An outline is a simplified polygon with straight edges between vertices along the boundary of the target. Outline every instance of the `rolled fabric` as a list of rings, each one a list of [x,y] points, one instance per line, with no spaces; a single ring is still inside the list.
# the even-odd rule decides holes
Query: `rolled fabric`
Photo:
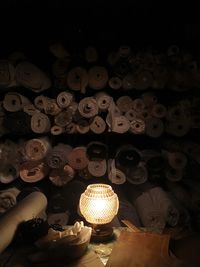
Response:
[[[64,144],[59,143],[58,145],[54,146],[47,156],[46,160],[49,167],[57,169],[60,169],[64,167],[68,162],[69,155],[71,154],[72,148],[71,146]]]
[[[99,66],[95,66],[91,68],[90,69],[88,73],[89,81],[89,87],[95,90],[99,90],[104,88],[106,85],[108,81],[108,73],[105,67]]]
[[[85,60],[89,63],[93,63],[97,61],[98,59],[98,53],[95,47],[91,46],[88,46],[85,50]]]
[[[61,111],[61,110],[57,103],[55,99],[46,98],[44,102],[44,112],[47,114],[55,116],[56,115],[60,113]]]
[[[85,180],[89,180],[93,178],[93,177],[88,170],[87,166],[86,168],[78,171],[78,175],[83,179]]]
[[[131,47],[129,46],[120,46],[118,52],[120,57],[127,58],[131,55]]]
[[[126,175],[120,170],[116,168],[115,163],[115,159],[109,159],[108,164],[108,179],[114,184],[124,184],[126,181]]]
[[[52,135],[59,135],[65,132],[65,128],[57,125],[55,125],[51,127],[50,131]]]
[[[132,107],[135,111],[140,112],[142,112],[145,108],[145,104],[143,100],[139,98],[137,98],[133,100],[132,103]]]
[[[132,184],[139,185],[137,184],[142,184],[146,182],[148,178],[148,173],[144,163],[142,162],[141,161],[138,165],[138,166],[132,168],[128,168],[126,173],[126,177],[127,181],[128,181]]]
[[[100,160],[107,159],[108,154],[108,150],[107,146],[103,143],[95,141],[92,141],[94,142],[90,142],[87,146],[87,150],[86,151],[88,159],[92,161],[95,160]]]
[[[112,89],[117,90],[121,88],[122,86],[122,80],[118,77],[111,77],[109,80],[109,85]]]
[[[18,164],[14,163],[8,163],[6,164],[2,164],[2,166],[0,168],[0,182],[4,184],[7,184],[12,182],[18,178],[19,176],[19,168]]]
[[[95,116],[90,125],[90,129],[93,133],[98,134],[99,134],[103,133],[106,129],[106,124],[103,118],[99,116]]]
[[[138,118],[138,114],[135,110],[131,108],[131,109],[128,110],[125,114],[125,116],[130,122],[134,119]]]
[[[126,90],[130,90],[136,88],[136,81],[134,75],[132,73],[128,73],[123,79],[122,84],[123,89]]]
[[[45,90],[51,87],[51,82],[47,75],[41,70],[33,64],[28,62],[20,62],[16,67],[16,79],[19,84],[35,92],[40,92]]]
[[[20,190],[15,187],[11,187],[11,188],[5,190],[1,190],[0,193],[0,216],[3,212],[4,213],[14,206],[16,205],[17,201],[17,196],[19,195],[20,191]]]
[[[145,90],[152,86],[154,80],[152,75],[149,71],[145,71],[145,70],[138,73],[136,84],[135,87],[137,90]]]
[[[4,109],[10,112],[15,112],[23,109],[24,106],[30,104],[30,103],[29,99],[25,97],[20,94],[13,92],[9,92],[4,96],[3,105]]]
[[[164,156],[165,154],[168,160],[169,165],[174,169],[177,170],[182,170],[186,167],[187,163],[187,159],[185,155],[183,154],[185,153],[177,152],[172,152],[164,151]]]
[[[165,106],[161,104],[157,104],[153,105],[153,106],[151,110],[151,115],[157,118],[164,118],[166,116],[167,112],[167,110]]]
[[[93,97],[88,97],[84,98],[80,101],[78,106],[78,110],[82,117],[89,118],[93,117],[98,114],[98,105],[96,101]]]
[[[184,118],[186,114],[184,112],[183,108],[179,105],[175,106],[172,106],[168,108],[166,116],[167,120],[171,121],[169,122],[174,121],[178,121],[182,119],[184,119]]]
[[[146,128],[146,130],[145,131],[148,136],[156,138],[161,136],[163,134],[164,130],[164,125],[162,121],[160,119],[156,118],[149,118],[145,120]]]
[[[86,153],[86,148],[84,147],[77,147],[73,149],[69,154],[68,159],[69,157],[69,162],[68,162],[71,167],[76,170],[86,169],[85,168],[87,167],[88,163],[88,159]]]
[[[14,84],[15,78],[15,69],[11,62],[10,62],[7,60],[0,60],[0,86],[9,87],[13,82]]]
[[[130,145],[127,144],[120,147],[117,151],[115,156],[116,164],[117,168],[119,168],[125,171],[128,169],[126,168],[131,168],[138,165],[141,159],[141,156],[139,152],[134,146]]]
[[[42,111],[43,109],[44,111],[46,101],[47,99],[48,98],[42,95],[40,95],[38,96],[34,99],[34,104],[37,109]]]
[[[49,173],[49,178],[52,183],[56,186],[61,187],[59,186],[64,186],[70,181],[74,178],[75,172],[69,165],[65,165],[63,169],[55,169],[51,170],[50,175]]]
[[[151,107],[155,105],[157,102],[157,97],[152,93],[148,92],[143,94],[142,95],[142,99],[147,107]]]
[[[59,114],[54,117],[54,121],[57,126],[64,127],[71,123],[72,121],[72,112],[69,110],[65,110],[67,111],[63,111],[59,113]]]
[[[83,119],[78,120],[76,125],[76,129],[78,133],[83,134],[84,134],[88,133],[90,129],[90,125],[88,121],[87,120],[82,118]]]
[[[37,113],[35,113],[31,118],[31,128],[33,132],[38,133],[46,133],[50,131],[51,123],[48,116],[46,114],[39,112]]]
[[[68,109],[69,110],[71,111],[73,115],[75,114],[78,109],[78,103],[74,101],[72,101],[69,106]]]
[[[122,96],[117,99],[116,103],[122,113],[125,113],[132,108],[132,104],[133,102],[131,97],[124,95],[126,96]]]
[[[121,134],[126,132],[128,131],[130,127],[130,123],[128,119],[124,116],[118,116],[113,118],[112,127],[112,131],[117,133],[121,133]]]
[[[0,219],[0,234],[1,238],[0,247],[0,252],[1,254],[12,241],[16,233],[18,227],[22,222],[27,221],[36,217],[44,210],[45,210],[47,204],[47,200],[44,194],[40,192],[33,192],[28,196],[21,201],[7,213],[3,216]]]
[[[86,88],[88,84],[88,76],[87,72],[84,68],[80,67],[76,67],[72,69],[71,69],[68,74],[67,77],[67,83],[70,89],[76,91],[82,91],[80,92],[85,93]]]
[[[64,128],[64,132],[66,132],[68,134],[72,134],[76,133],[76,124],[72,122],[73,123],[71,123]]]
[[[23,108],[23,111],[29,115],[32,116],[36,113],[41,111],[37,109],[36,108],[33,104],[27,104],[29,105],[25,105]]]
[[[41,180],[47,176],[49,172],[49,168],[44,162],[40,160],[41,161],[27,161],[21,164],[20,167],[20,178],[24,181],[29,183],[33,183]]]
[[[57,58],[62,59],[70,57],[70,54],[69,53],[61,43],[55,42],[57,43],[52,43],[49,47],[50,52]]]
[[[59,79],[59,81],[62,80],[66,87],[66,80],[65,82],[66,78],[65,77],[69,68],[70,59],[68,58],[62,58],[64,59],[59,59],[55,60],[55,61],[52,66],[52,72],[55,77]]]
[[[47,220],[49,225],[54,224],[58,224],[62,226],[66,226],[68,224],[69,218],[70,215],[68,211],[64,212],[56,213],[49,213],[47,217]]]
[[[49,152],[51,148],[50,140],[46,137],[42,137],[44,138],[37,138],[31,139],[26,142],[25,141],[24,149],[25,155],[28,160],[40,160],[46,157],[46,156]]]
[[[169,181],[176,182],[180,181],[183,177],[183,170],[179,169],[178,171],[178,169],[174,169],[170,167],[168,167],[167,169],[166,167],[165,174],[166,177]]]
[[[88,170],[91,175],[95,177],[101,177],[105,175],[107,170],[107,164],[105,159],[103,160],[99,160],[89,161],[88,164]]]
[[[95,96],[95,98],[97,102],[98,107],[100,111],[107,111],[110,105],[112,97],[108,95],[108,94],[104,92],[99,92],[101,93],[97,93]]]
[[[130,132],[134,133],[135,134],[141,134],[145,133],[145,126],[146,128],[145,122],[144,120],[137,118],[133,119],[130,123]]]
[[[72,93],[65,91],[61,92],[60,92],[57,97],[57,103],[58,105],[61,109],[66,108],[70,105],[73,100],[74,97]]]
[[[171,121],[167,123],[166,128],[166,132],[175,136],[180,137],[181,137],[187,134],[190,130],[190,122],[186,120],[181,120],[177,121]]]

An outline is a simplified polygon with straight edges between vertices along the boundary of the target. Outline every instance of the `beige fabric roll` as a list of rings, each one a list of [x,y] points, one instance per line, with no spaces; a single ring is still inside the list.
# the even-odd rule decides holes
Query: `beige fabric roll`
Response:
[[[145,104],[143,100],[139,98],[137,98],[133,100],[132,103],[132,107],[135,111],[140,112],[142,112],[145,108]]]
[[[44,95],[41,95],[37,96],[34,100],[34,104],[37,109],[42,111],[43,109],[44,111],[45,104],[47,97],[43,96]]]
[[[16,79],[19,84],[36,92],[40,92],[45,90],[51,87],[51,82],[47,75],[41,70],[33,64],[28,62],[20,62],[16,67]]]
[[[166,128],[166,132],[175,136],[180,137],[181,137],[187,134],[190,130],[190,122],[187,120],[181,120],[177,121],[171,121],[167,123]]]
[[[143,134],[145,131],[145,121],[141,119],[137,118],[135,119],[133,119],[130,123],[130,131],[135,134]]]
[[[44,112],[47,114],[55,116],[56,115],[60,113],[61,111],[61,110],[57,103],[55,99],[46,98],[46,101],[44,101]]]
[[[126,175],[120,170],[116,168],[115,163],[115,159],[109,159],[108,164],[108,179],[114,184],[122,184],[126,182]]]
[[[70,214],[66,211],[67,212],[57,213],[49,213],[47,217],[48,224],[58,224],[62,226],[66,226],[68,223]]]
[[[85,50],[85,60],[89,63],[93,63],[97,61],[98,59],[98,53],[95,47],[91,46],[88,46]]]
[[[113,100],[112,98],[112,100],[109,107],[108,112],[108,114],[106,118],[106,122],[109,127],[109,131],[112,131],[113,124],[114,122],[114,118],[115,118],[121,115],[121,111],[119,109],[115,104]]]
[[[65,132],[65,128],[57,125],[53,125],[55,126],[52,126],[50,130],[51,134],[57,136],[55,135],[59,135]]]
[[[0,252],[1,254],[12,241],[16,233],[18,227],[22,222],[27,221],[36,217],[42,212],[46,209],[47,204],[47,200],[44,194],[40,192],[33,192],[25,198],[14,207],[10,210],[10,211],[0,218],[0,234],[1,238],[0,247]]]
[[[68,74],[67,77],[67,83],[70,89],[76,91],[82,91],[80,92],[85,93],[87,85],[88,85],[88,76],[87,72],[84,68],[80,67],[76,67],[72,69],[71,69]]]
[[[31,139],[26,142],[25,143],[24,149],[25,155],[28,160],[40,160],[46,157],[51,148],[50,140],[46,137],[42,137],[44,138],[37,138]]]
[[[47,156],[46,160],[49,167],[57,169],[60,169],[64,167],[68,162],[68,160],[72,150],[72,147],[68,145],[60,143],[58,145],[54,146],[52,150],[51,150]]]
[[[68,134],[72,134],[76,133],[76,124],[72,122],[73,123],[71,123],[64,128],[64,132],[66,132]]]
[[[89,79],[89,87],[95,90],[99,90],[104,88],[106,85],[108,81],[108,73],[105,67],[99,66],[95,66],[91,68],[88,73]]]
[[[147,107],[151,107],[155,105],[157,102],[157,97],[152,93],[147,92],[147,93],[142,94],[142,99]]]
[[[69,110],[65,110],[67,111],[63,111],[59,113],[59,114],[54,117],[54,121],[57,126],[64,127],[68,125],[68,124],[72,122],[72,112]]]
[[[0,183],[7,184],[12,182],[18,178],[19,176],[19,165],[16,163],[7,163],[5,164],[1,162],[0,173]]]
[[[73,115],[77,112],[78,108],[78,103],[74,101],[73,100],[70,104],[70,107],[69,105],[68,110],[70,110],[71,111]]]
[[[64,186],[70,181],[74,178],[75,172],[69,165],[65,165],[63,169],[55,169],[51,170],[50,175],[49,173],[49,178],[50,180],[54,185],[59,187]]]
[[[7,111],[12,112],[16,112],[22,109],[23,109],[23,107],[31,103],[30,102],[27,97],[25,97],[20,94],[14,92],[10,92],[6,94],[3,101],[3,106]]]
[[[32,116],[36,113],[41,111],[37,109],[36,108],[33,104],[27,104],[29,105],[25,105],[23,108],[23,111],[29,115]]]
[[[113,118],[112,127],[112,131],[117,133],[121,133],[121,134],[126,132],[128,131],[130,127],[130,123],[125,116],[120,116]]]
[[[131,47],[129,46],[120,46],[118,52],[120,57],[127,58],[131,55]]]
[[[122,113],[126,113],[128,111],[132,108],[132,104],[133,102],[131,97],[124,95],[126,96],[122,96],[117,99],[116,103]]]
[[[17,201],[16,199],[18,195],[20,192],[20,190],[14,187],[12,187],[10,188],[5,190],[1,190],[0,193],[0,214],[4,213],[10,209],[14,206],[16,205]]]
[[[0,60],[0,86],[6,86],[4,87],[10,86],[13,82],[14,84],[15,78],[15,69],[13,65],[7,60]]]
[[[100,92],[95,95],[95,96],[98,106],[99,110],[102,111],[107,111],[110,105],[112,99],[111,96],[110,97],[107,93],[103,92]]]
[[[156,104],[152,107],[151,111],[151,115],[157,118],[164,118],[166,116],[167,112],[167,110],[165,106],[161,104]]]
[[[166,152],[166,157],[167,155],[169,165],[176,170],[182,170],[186,167],[187,163],[187,159],[185,155],[183,153],[179,152]]]
[[[57,58],[61,59],[66,58],[67,58],[71,55],[69,53],[61,43],[56,42],[56,43],[51,44],[49,47],[50,52]]]
[[[83,119],[78,120],[78,121],[76,125],[76,131],[81,134],[85,134],[89,132],[90,128],[89,122],[85,119],[81,118]]]
[[[132,184],[136,185],[138,184],[142,184],[146,182],[148,178],[148,173],[144,163],[142,162],[141,162],[138,164],[139,165],[135,167],[127,170],[127,173],[126,177],[127,181],[128,181]]]
[[[93,117],[98,114],[98,106],[96,100],[92,97],[88,97],[84,98],[80,101],[78,106],[78,110],[82,117],[89,118]]]
[[[111,77],[109,80],[109,85],[112,89],[117,90],[121,88],[122,86],[122,80],[120,78],[116,77]]]
[[[72,102],[74,97],[73,94],[69,93],[71,92],[64,91],[60,93],[59,93],[57,97],[57,103],[59,107],[63,109],[63,108],[67,108]]]
[[[125,114],[125,116],[130,122],[135,119],[138,118],[138,113],[133,109],[129,109]]]
[[[68,157],[69,158],[69,162],[68,162],[71,167],[76,170],[86,169],[85,168],[87,167],[88,163],[88,159],[86,153],[86,148],[84,147],[77,147],[73,149],[70,153]]]
[[[95,177],[101,177],[105,175],[107,170],[107,167],[106,160],[96,160],[94,161],[89,161],[88,164],[88,170],[91,175]]]
[[[50,131],[51,124],[48,116],[47,115],[40,112],[36,113],[31,117],[31,128],[33,132],[38,133],[46,133]]]
[[[160,119],[156,118],[150,118],[145,120],[146,127],[146,131],[145,131],[148,136],[156,138],[161,136],[162,135],[164,131],[164,127],[163,123]]]
[[[90,125],[90,130],[96,134],[100,134],[104,132],[106,129],[106,124],[102,117],[98,116],[95,116],[91,124]]]
[[[44,162],[40,160],[41,161],[27,161],[21,164],[20,167],[20,178],[24,181],[29,183],[33,183],[41,180],[47,176],[49,172],[49,168],[48,167]]]

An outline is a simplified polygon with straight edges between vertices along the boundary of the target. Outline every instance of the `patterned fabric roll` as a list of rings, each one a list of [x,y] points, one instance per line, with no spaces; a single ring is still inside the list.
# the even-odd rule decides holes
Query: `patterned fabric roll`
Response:
[[[11,208],[16,205],[17,201],[17,197],[20,192],[21,191],[14,187],[4,190],[0,191],[0,214],[4,213],[5,212]]]
[[[32,139],[26,142],[25,145],[24,149],[25,151],[25,155],[28,160],[40,160],[46,157],[46,156],[49,152],[51,148],[50,140],[46,137],[42,138]]]
[[[145,121],[141,119],[137,118],[135,119],[133,119],[130,123],[130,131],[135,134],[143,134],[145,131]]]
[[[33,132],[38,133],[46,133],[50,131],[51,123],[48,116],[47,115],[40,112],[41,113],[35,113],[31,118],[31,128]]]
[[[78,67],[74,67],[76,68],[71,69],[68,74],[67,77],[67,83],[70,89],[76,91],[82,91],[80,92],[85,93],[86,88],[88,84],[88,76],[87,72],[84,68]]]
[[[11,112],[15,112],[20,110],[24,108],[23,107],[31,103],[30,102],[27,97],[25,97],[20,94],[13,92],[14,93],[10,92],[6,94],[3,101],[3,106],[7,111]]]
[[[5,60],[0,60],[0,86],[8,87],[8,86],[12,85],[13,82],[14,84],[15,76],[15,69],[13,65],[9,61]]]
[[[106,129],[106,124],[102,117],[98,116],[95,116],[91,124],[90,125],[90,130],[96,134],[100,134],[104,132]]]
[[[45,98],[44,105],[44,112],[47,114],[55,116],[56,115],[60,113],[61,111],[61,110],[58,105],[55,99]]]
[[[80,101],[78,106],[78,110],[81,115],[82,116],[86,118],[90,118],[93,117],[98,114],[98,106],[96,100],[92,97],[88,97],[84,98]]]
[[[59,107],[63,109],[64,108],[66,108],[70,105],[73,100],[73,94],[69,93],[71,92],[64,91],[60,93],[59,93],[57,97],[57,103]]]
[[[84,147],[77,147],[73,149],[70,153],[68,159],[69,157],[69,164],[73,169],[78,170],[85,169],[87,167],[88,163],[88,159],[86,155],[86,148]]]
[[[65,165],[63,169],[55,169],[51,170],[50,175],[49,173],[49,178],[52,183],[56,186],[64,186],[70,181],[74,178],[75,173],[73,169],[68,165]]]
[[[57,146],[53,147],[53,148],[49,153],[46,158],[48,166],[52,168],[58,169],[62,169],[67,163],[72,150],[72,147],[68,145],[64,144],[58,144]]]
[[[88,73],[89,79],[89,87],[93,89],[98,90],[103,89],[106,85],[108,81],[108,73],[106,69],[104,67],[100,66],[95,66],[91,68]]]

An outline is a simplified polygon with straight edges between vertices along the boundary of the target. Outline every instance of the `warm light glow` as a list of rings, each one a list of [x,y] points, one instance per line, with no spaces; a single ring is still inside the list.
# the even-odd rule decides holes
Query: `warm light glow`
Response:
[[[87,187],[87,188],[83,194],[81,195],[79,204],[81,213],[88,222],[94,224],[105,224],[111,222],[114,217],[117,213],[118,212],[119,204],[118,198],[117,196],[112,189],[112,187],[106,184],[92,184]]]

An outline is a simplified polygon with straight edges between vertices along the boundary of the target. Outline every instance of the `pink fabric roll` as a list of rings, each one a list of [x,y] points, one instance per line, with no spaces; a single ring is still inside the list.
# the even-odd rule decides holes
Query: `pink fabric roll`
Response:
[[[87,167],[88,163],[88,159],[86,153],[86,148],[84,147],[77,147],[73,149],[70,153],[68,159],[69,157],[69,164],[73,169],[78,170],[85,169]]]

